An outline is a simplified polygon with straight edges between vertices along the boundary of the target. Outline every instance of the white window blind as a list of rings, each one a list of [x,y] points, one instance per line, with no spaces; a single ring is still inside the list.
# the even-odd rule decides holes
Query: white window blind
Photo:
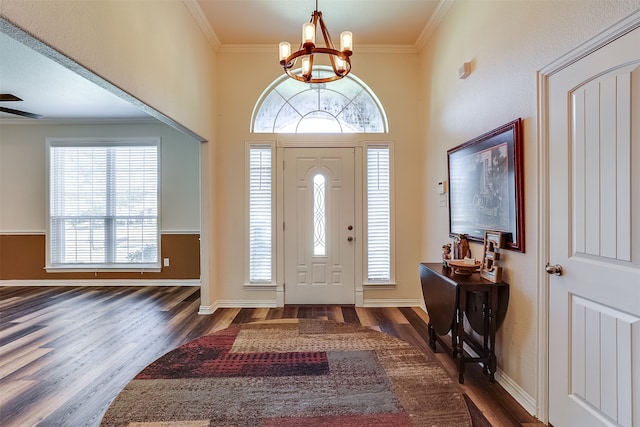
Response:
[[[249,278],[251,283],[272,283],[272,175],[272,149],[270,145],[252,145],[249,149]]]
[[[110,269],[131,268],[159,268],[159,192],[158,139],[147,140],[98,142],[49,141],[49,176],[50,220],[48,238],[49,262],[48,268]]]
[[[391,215],[390,192],[390,150],[388,146],[368,146],[367,151],[367,239],[368,281],[373,282],[387,281],[391,280]]]

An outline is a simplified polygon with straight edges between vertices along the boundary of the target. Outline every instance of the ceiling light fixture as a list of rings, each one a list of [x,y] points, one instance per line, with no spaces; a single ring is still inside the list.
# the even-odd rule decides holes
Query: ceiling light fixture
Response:
[[[308,83],[323,83],[337,80],[343,78],[351,71],[352,39],[352,33],[348,31],[342,32],[340,36],[340,50],[335,49],[332,41],[323,19],[322,12],[318,11],[318,0],[316,0],[316,7],[309,22],[302,25],[302,41],[298,51],[291,53],[291,45],[287,42],[281,42],[279,46],[279,54],[280,64],[284,69],[285,73],[297,80]],[[322,58],[327,58],[335,74],[319,78],[313,75],[314,57],[317,54],[327,55]],[[325,43],[325,47],[317,47],[315,42],[318,23]],[[294,74],[293,67],[301,56],[301,74]]]

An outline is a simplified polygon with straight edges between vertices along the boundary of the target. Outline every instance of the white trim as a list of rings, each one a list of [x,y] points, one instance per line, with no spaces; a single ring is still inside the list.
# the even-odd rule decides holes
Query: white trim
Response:
[[[141,274],[146,273],[153,272],[157,273],[163,271],[159,263],[155,264],[141,264],[137,265],[121,264],[110,264],[107,268],[105,265],[95,264],[80,264],[66,265],[46,266],[44,270],[48,273],[76,273],[87,272],[94,273],[115,272],[113,273],[128,272],[133,273],[140,272]]]
[[[46,237],[46,231],[13,231],[15,230],[8,231],[4,231],[0,230],[0,235],[45,235]]]
[[[367,299],[364,299],[363,307],[420,307],[424,309],[424,301],[421,299],[382,299],[371,298]]]
[[[216,309],[214,306],[208,305],[201,305],[199,309],[198,314],[203,315],[210,315],[214,313]]]
[[[163,235],[198,235],[201,233],[200,230],[160,230],[160,234]]]
[[[218,50],[220,47],[220,41],[201,8],[196,0],[183,0],[183,2],[194,19],[194,20],[213,48],[214,50]]]
[[[172,286],[184,287],[195,286],[199,287],[201,284],[200,279],[58,279],[56,280],[48,279],[42,280],[0,280],[0,286],[49,287],[57,286],[72,287],[76,287],[80,286],[91,287],[118,286],[126,287],[137,286],[143,286],[148,287],[159,286],[163,287]]]
[[[543,68],[540,72],[545,76],[549,76],[556,73],[587,56],[597,50],[639,27],[640,27],[640,10],[638,10],[580,45],[568,52]]]
[[[211,308],[215,311],[220,308],[277,308],[276,300],[270,299],[268,300],[217,300]]]
[[[528,412],[535,417],[537,408],[536,399],[529,394],[515,381],[498,368],[495,374],[495,379],[504,389],[510,395]]]
[[[245,283],[243,286],[244,290],[251,291],[273,291],[277,289],[277,284],[274,282],[270,283]]]
[[[382,290],[380,289],[389,290],[393,290],[397,288],[397,283],[393,282],[382,282],[378,283],[372,282],[367,282],[363,283],[363,288],[367,290]]]
[[[417,51],[422,51],[424,48],[429,38],[443,19],[453,4],[455,0],[441,0],[438,5],[436,9],[423,29],[416,42],[416,47]]]
[[[358,45],[354,52],[354,56],[360,53],[398,54],[413,54],[420,53],[416,45],[371,45]],[[257,53],[271,53],[275,55],[277,54],[277,45],[251,44],[227,44],[225,45],[221,45],[217,48],[217,52],[222,53],[242,53],[246,54]],[[274,59],[274,63],[277,67],[277,63]]]
[[[538,155],[538,192],[537,196],[538,208],[538,248],[536,265],[541,266],[549,259],[549,224],[548,191],[549,187],[548,152],[548,77],[538,72]],[[536,273],[537,277],[537,348],[536,409],[534,415],[543,422],[548,422],[549,371],[548,348],[549,312],[549,282],[548,275],[540,273],[540,267]]]
[[[220,308],[273,308],[282,307],[277,304],[277,300],[218,300],[212,305],[201,305],[200,307],[199,314],[211,314]],[[361,307],[369,307],[373,308],[378,307],[421,307],[424,311],[424,303],[422,299],[369,299],[364,301],[364,305]]]
[[[549,77],[585,57],[616,39],[635,29],[640,27],[640,9],[557,59],[540,70],[537,77],[538,83],[537,97],[538,107],[538,207],[539,224],[538,233],[539,248],[537,263],[539,267],[537,275],[538,299],[537,305],[538,327],[538,334],[537,343],[538,347],[537,362],[538,375],[536,381],[536,392],[535,416],[544,423],[548,423],[549,411],[549,362],[548,358],[549,350],[549,284],[548,275],[542,274],[541,270],[549,257],[550,230],[549,225],[549,203],[548,199],[550,182],[548,163],[549,137],[548,133],[549,125],[548,113],[549,109]],[[526,407],[525,403],[519,402]]]

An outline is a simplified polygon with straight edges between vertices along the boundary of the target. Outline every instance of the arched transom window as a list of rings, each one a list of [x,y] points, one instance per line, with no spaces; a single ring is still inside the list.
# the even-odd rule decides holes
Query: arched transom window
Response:
[[[367,85],[351,73],[343,79],[323,84],[310,84],[301,82],[284,75],[273,82],[261,96],[254,108],[251,131],[255,133],[385,133],[389,131],[384,109],[375,95]],[[321,73],[334,73],[331,69],[321,68]]]

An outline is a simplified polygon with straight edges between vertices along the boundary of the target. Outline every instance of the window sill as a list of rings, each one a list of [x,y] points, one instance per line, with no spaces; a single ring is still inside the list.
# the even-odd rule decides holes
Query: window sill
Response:
[[[162,270],[159,264],[141,264],[137,265],[123,264],[104,265],[94,264],[77,264],[73,265],[54,265],[45,267],[45,271],[48,273],[58,273],[81,272],[89,272],[93,273],[102,272],[109,272],[113,273],[118,272],[138,272],[142,273],[149,272],[161,272]]]
[[[276,283],[245,283],[244,285],[244,289],[247,290],[253,291],[270,290],[274,290],[278,287]]]
[[[363,288],[371,290],[371,289],[382,290],[392,290],[396,288],[397,284],[394,282],[367,282],[363,284]]]

